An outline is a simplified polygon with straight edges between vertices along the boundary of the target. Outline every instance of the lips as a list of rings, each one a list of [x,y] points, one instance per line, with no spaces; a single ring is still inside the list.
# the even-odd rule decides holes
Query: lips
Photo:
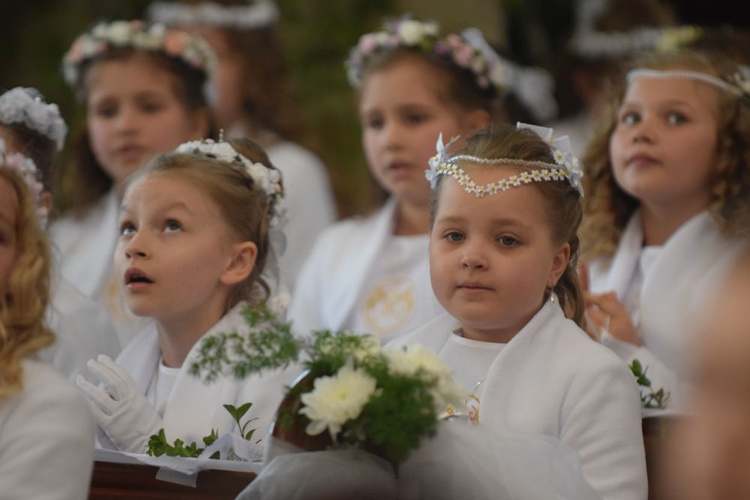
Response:
[[[124,281],[125,285],[129,287],[132,285],[144,285],[153,284],[153,281],[147,274],[136,268],[130,268],[126,270],[124,277]]]
[[[480,283],[472,282],[462,283],[458,284],[457,288],[462,290],[469,291],[490,291],[495,289],[488,286],[484,285]]]
[[[137,145],[126,145],[121,147],[120,147],[115,150],[116,155],[127,161],[132,161],[139,160],[143,155],[145,151],[145,148]]]
[[[639,153],[631,156],[628,160],[627,165],[652,165],[660,162],[657,159],[650,155],[641,153]]]

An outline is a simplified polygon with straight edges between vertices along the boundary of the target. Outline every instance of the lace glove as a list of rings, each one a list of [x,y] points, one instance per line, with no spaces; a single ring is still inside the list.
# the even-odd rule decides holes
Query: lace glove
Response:
[[[98,422],[99,427],[119,450],[124,452],[145,453],[150,436],[157,433],[163,426],[161,418],[155,409],[139,390],[129,373],[105,355],[99,355],[96,360],[88,360],[87,367],[102,382],[98,387],[78,375],[76,383],[87,395],[92,411]]]

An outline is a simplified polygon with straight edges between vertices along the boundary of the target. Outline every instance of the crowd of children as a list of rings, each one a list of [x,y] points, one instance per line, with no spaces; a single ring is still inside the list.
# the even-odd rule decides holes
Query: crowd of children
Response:
[[[388,20],[381,30],[363,34],[349,53],[345,68],[360,118],[363,157],[386,202],[373,214],[338,221],[327,166],[302,144],[275,25],[281,13],[272,1],[154,3],[147,20],[100,21],[78,37],[63,56],[63,76],[80,102],[85,119],[70,142],[71,164],[58,176],[56,162],[69,132],[58,107],[36,89],[17,87],[0,94],[0,491],[9,498],[86,498],[95,447],[143,454],[160,431],[167,442],[200,443],[205,436],[230,436],[235,456],[262,461],[266,434],[286,390],[302,369],[294,364],[245,379],[222,375],[207,384],[192,373],[202,346],[227,331],[245,339],[263,336],[247,319],[248,311],[271,311],[302,340],[318,329],[372,334],[391,349],[423,344],[440,355],[469,396],[465,415],[450,407],[447,413],[493,436],[545,437],[570,448],[574,461],[563,464],[578,492],[610,499],[646,499],[649,493],[642,423],[658,389],[657,408],[690,421],[664,474],[665,489],[705,499],[750,492],[747,472],[747,346],[739,318],[748,299],[747,237],[750,226],[750,76],[734,53],[697,40],[701,31],[691,26],[666,50],[664,25],[674,23],[673,12],[654,6],[654,28],[615,27],[620,41],[606,71],[608,84],[577,78],[591,100],[573,143],[548,126],[556,109],[551,78],[542,68],[523,67],[497,53],[476,29],[444,34],[437,23],[405,16]],[[584,28],[566,49],[586,52],[584,38],[606,52],[609,35],[584,15]],[[278,460],[257,485],[281,481],[293,461]],[[247,418],[259,439],[245,440],[247,428],[228,410],[252,403]],[[483,465],[490,470],[513,458],[500,452]],[[53,192],[68,210],[53,214]],[[465,446],[482,447],[479,431]],[[677,485],[686,470],[692,481]]]

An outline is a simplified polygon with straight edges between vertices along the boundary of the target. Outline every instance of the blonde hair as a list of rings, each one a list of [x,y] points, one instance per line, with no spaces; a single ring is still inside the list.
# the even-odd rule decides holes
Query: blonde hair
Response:
[[[568,266],[552,290],[558,297],[567,315],[581,327],[585,327],[583,296],[577,272],[579,249],[578,229],[582,218],[582,207],[580,193],[568,182],[565,180],[557,182],[553,181],[533,183],[533,187],[541,191],[546,201],[546,210],[553,241],[570,244],[570,254]],[[526,129],[520,129],[507,125],[491,125],[468,139],[466,146],[461,153],[479,158],[492,159],[502,158],[556,163],[549,145],[534,132]],[[430,224],[433,225],[439,202],[443,176],[441,175],[433,192]],[[497,168],[497,165],[479,164],[472,164],[472,168]],[[520,172],[534,167],[518,167]]]
[[[133,175],[128,185],[133,185],[137,180],[150,175],[171,175],[192,184],[207,194],[220,210],[221,215],[235,236],[241,241],[251,241],[258,247],[254,268],[246,280],[235,287],[228,300],[226,312],[243,299],[253,303],[265,301],[269,296],[270,291],[269,286],[261,276],[272,251],[269,240],[269,223],[271,209],[268,197],[247,172],[240,166],[196,154],[189,154],[172,152],[158,156]],[[269,169],[275,169],[264,150],[253,141],[243,138],[235,138],[227,141],[235,150],[253,163],[261,163]]]
[[[609,141],[617,125],[618,109],[623,101],[628,85],[623,81],[614,91],[614,96],[589,144],[583,159],[586,174],[583,179],[586,196],[584,200],[584,218],[581,233],[584,244],[583,250],[586,260],[612,256],[616,250],[623,231],[629,220],[640,204],[639,200],[626,193],[615,180],[609,155]],[[750,104],[747,97],[740,97],[719,89],[715,89],[719,105],[719,125],[715,167],[711,187],[709,211],[722,232],[728,235],[738,235],[747,232],[750,227]],[[649,54],[633,62],[631,67],[661,70],[670,69],[680,69],[698,71],[729,81],[738,71],[736,66],[728,60],[716,56],[711,57],[689,49],[665,54]]]
[[[0,166],[0,178],[7,180],[15,192],[19,207],[15,230],[16,248],[16,259],[9,276],[8,291],[0,300],[0,401],[20,391],[23,385],[21,361],[25,358],[31,356],[54,342],[54,335],[45,324],[44,320],[50,293],[50,252],[48,242],[37,218],[35,202],[24,180],[14,172]]]

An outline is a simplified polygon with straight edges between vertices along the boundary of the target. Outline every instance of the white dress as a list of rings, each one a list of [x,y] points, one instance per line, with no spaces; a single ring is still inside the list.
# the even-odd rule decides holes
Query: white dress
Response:
[[[428,237],[398,237],[393,234],[396,201],[391,199],[375,214],[366,218],[354,218],[334,224],[321,235],[303,268],[293,294],[288,316],[299,335],[307,335],[311,330],[327,329],[334,330],[368,328],[360,333],[373,333],[385,341],[403,335],[444,311],[435,297],[430,284],[428,244]]]
[[[23,391],[0,401],[0,496],[5,500],[85,500],[88,496],[93,464],[95,422],[88,405],[82,394],[45,363],[34,360],[24,360],[23,365]]]
[[[565,317],[559,303],[548,301],[517,335],[499,351],[484,377],[479,405],[479,423],[501,433],[548,436],[559,439],[578,453],[585,478],[606,499],[645,499],[647,495],[645,453],[641,427],[640,401],[636,381],[625,364],[606,348],[594,342],[573,322]],[[460,324],[447,313],[434,319],[409,335],[388,344],[395,347],[412,344],[423,344],[441,355]],[[456,372],[465,371],[459,358],[446,359]]]
[[[636,212],[631,218],[623,233],[614,258],[593,260],[589,267],[591,291],[595,293],[614,291],[622,302],[637,304],[629,309],[642,344],[638,346],[618,340],[608,334],[603,335],[602,342],[629,364],[636,358],[647,368],[647,375],[655,389],[663,388],[671,394],[669,409],[684,410],[689,370],[687,363],[692,336],[703,304],[720,281],[743,243],[723,237],[708,212],[702,212],[683,224],[661,248],[640,280],[635,279],[638,290],[630,290],[641,265],[643,253],[643,234],[640,213]]]
[[[210,384],[189,373],[189,369],[198,356],[200,340],[190,351],[179,371],[163,411],[163,426],[169,443],[181,438],[185,443],[200,442],[215,428],[220,436],[235,431],[236,426],[231,416],[222,405],[229,404],[239,406],[249,402],[254,403],[245,418],[258,418],[248,427],[257,429],[255,435],[263,439],[253,452],[253,456],[262,457],[265,436],[269,426],[285,393],[285,387],[291,384],[300,371],[293,366],[285,370],[269,370],[240,381],[232,376],[221,376]],[[159,369],[161,354],[155,325],[151,324],[149,328],[135,337],[116,360],[133,378],[142,394],[146,395]],[[240,313],[246,303],[240,302],[201,338],[234,331],[244,335],[252,334]],[[99,443],[106,448],[106,443]]]

